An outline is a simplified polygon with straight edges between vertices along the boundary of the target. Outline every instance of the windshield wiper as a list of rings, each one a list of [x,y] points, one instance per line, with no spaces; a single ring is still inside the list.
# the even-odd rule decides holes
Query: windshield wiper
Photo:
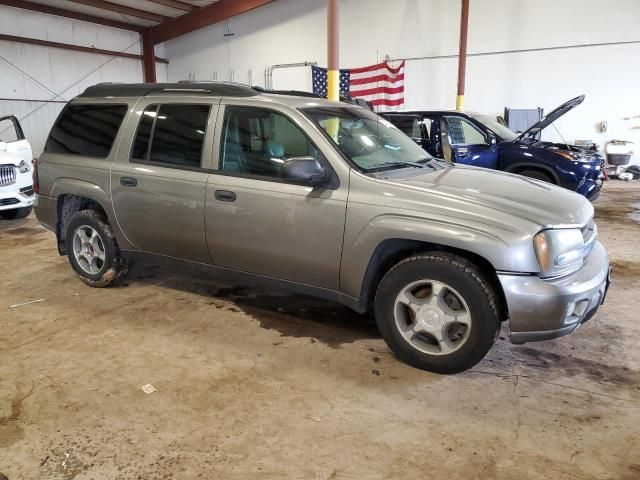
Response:
[[[425,168],[425,165],[420,163],[415,162],[403,161],[394,161],[390,162],[385,162],[378,165],[376,166],[379,167],[390,166],[397,165],[408,166],[416,168]]]

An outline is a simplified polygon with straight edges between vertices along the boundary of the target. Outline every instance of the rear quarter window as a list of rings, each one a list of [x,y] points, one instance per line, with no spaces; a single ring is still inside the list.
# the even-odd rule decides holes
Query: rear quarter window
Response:
[[[45,145],[44,152],[49,153],[76,155],[99,158],[104,158],[108,157],[113,145],[116,136],[128,109],[128,105],[112,104],[69,104],[65,108],[53,127]]]

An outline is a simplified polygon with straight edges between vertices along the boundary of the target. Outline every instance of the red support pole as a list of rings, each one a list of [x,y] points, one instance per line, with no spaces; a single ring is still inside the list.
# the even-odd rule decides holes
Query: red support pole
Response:
[[[147,29],[142,33],[143,55],[143,65],[144,81],[147,83],[156,83],[156,74],[155,51],[151,29]]]

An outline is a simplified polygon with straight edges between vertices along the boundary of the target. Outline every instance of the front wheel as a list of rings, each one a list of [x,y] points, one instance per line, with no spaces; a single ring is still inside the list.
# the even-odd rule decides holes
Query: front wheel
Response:
[[[461,257],[443,252],[435,252],[412,256],[398,263],[383,277],[376,293],[375,306],[376,321],[384,339],[392,350],[400,359],[417,368],[439,373],[457,373],[471,368],[483,359],[493,344],[500,328],[496,296],[490,284],[474,264]]]
[[[68,257],[71,265],[80,279],[85,283],[93,287],[105,287],[111,285],[122,275],[126,274],[126,264],[121,257],[112,229],[99,213],[92,210],[84,210],[74,214],[68,224],[65,239]]]
[[[536,170],[523,170],[518,172],[518,174],[527,177],[546,182],[547,183],[555,184],[555,181],[547,174],[543,172]]]

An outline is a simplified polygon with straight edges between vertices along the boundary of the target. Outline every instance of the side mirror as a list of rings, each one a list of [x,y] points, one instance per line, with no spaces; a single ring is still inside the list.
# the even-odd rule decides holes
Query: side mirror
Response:
[[[308,186],[320,186],[326,184],[329,180],[329,176],[318,160],[312,157],[296,157],[288,159],[284,162],[281,168],[281,177],[282,179]]]
[[[487,144],[490,145],[494,145],[497,143],[497,139],[496,138],[493,134],[489,133],[487,135]]]
[[[0,141],[0,151],[7,151],[8,146],[6,142],[2,141]]]

